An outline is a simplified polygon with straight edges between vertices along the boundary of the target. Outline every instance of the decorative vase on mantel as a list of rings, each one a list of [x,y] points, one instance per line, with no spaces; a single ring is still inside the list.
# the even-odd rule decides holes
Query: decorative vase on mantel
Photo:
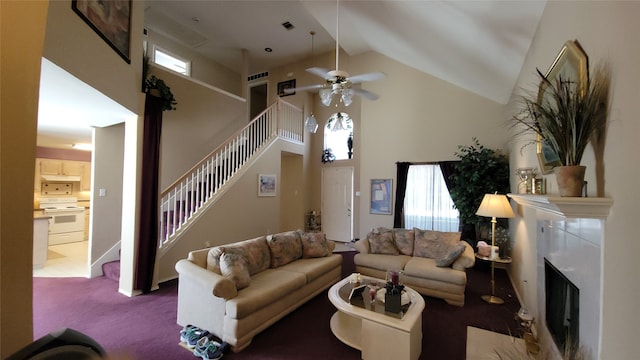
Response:
[[[559,194],[562,197],[581,197],[583,190],[586,167],[577,165],[575,166],[558,166],[553,169],[554,173],[555,173],[558,186]]]

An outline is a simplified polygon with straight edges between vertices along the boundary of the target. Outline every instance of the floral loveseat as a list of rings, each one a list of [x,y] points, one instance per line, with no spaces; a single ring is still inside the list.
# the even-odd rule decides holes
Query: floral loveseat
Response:
[[[401,281],[405,284],[424,295],[441,298],[451,305],[464,306],[465,289],[467,280],[466,269],[475,265],[475,257],[473,249],[466,241],[460,241],[460,232],[441,232],[417,229],[379,228],[369,232],[365,238],[357,241],[354,247],[360,252],[354,256],[356,272],[378,278],[385,279],[387,271],[392,270],[402,271]]]
[[[190,324],[209,331],[231,345],[234,353],[248,346],[254,336],[318,294],[339,280],[341,276],[342,255],[332,253],[335,243],[326,240],[324,233],[307,233],[300,231],[291,231],[190,252],[188,258],[176,262],[176,269],[179,275],[177,323],[182,326]]]

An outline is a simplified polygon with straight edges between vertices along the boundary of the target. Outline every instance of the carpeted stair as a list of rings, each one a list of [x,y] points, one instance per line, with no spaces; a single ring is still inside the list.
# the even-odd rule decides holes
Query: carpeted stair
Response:
[[[114,281],[119,282],[120,274],[120,262],[121,261],[117,260],[116,261],[108,262],[103,264],[102,266],[102,270],[105,277]]]

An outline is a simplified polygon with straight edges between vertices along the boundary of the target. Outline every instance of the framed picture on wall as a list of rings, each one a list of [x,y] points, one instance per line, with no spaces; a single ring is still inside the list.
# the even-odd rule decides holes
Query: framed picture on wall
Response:
[[[278,96],[283,97],[283,96],[287,96],[295,94],[295,92],[285,92],[285,90],[290,89],[292,89],[296,87],[296,81],[297,80],[294,79],[285,81],[281,82],[278,82],[277,86]]]
[[[571,40],[566,42],[545,75],[549,82],[542,81],[539,86],[538,95],[538,102],[542,103],[546,97],[551,96],[547,93],[548,83],[553,83],[559,79],[569,79],[572,81],[576,81],[582,92],[587,91],[588,83],[588,57],[577,40]],[[538,135],[536,140],[538,144],[536,148],[541,172],[545,174],[553,173],[553,168],[562,164],[560,158],[549,145]]]
[[[131,13],[131,0],[119,1],[79,0],[72,0],[72,10],[108,44],[112,48],[130,65],[130,35]]]
[[[372,214],[381,214],[388,215],[392,214],[391,202],[392,196],[391,197],[392,185],[392,179],[371,179],[371,189],[370,212]]]
[[[258,196],[276,196],[276,192],[277,186],[276,182],[277,180],[276,175],[270,174],[258,174]]]

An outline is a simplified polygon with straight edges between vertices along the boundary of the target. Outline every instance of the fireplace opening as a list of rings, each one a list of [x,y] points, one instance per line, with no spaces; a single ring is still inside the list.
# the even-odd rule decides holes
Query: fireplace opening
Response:
[[[579,347],[579,289],[554,266],[545,257],[545,285],[546,323],[550,333],[559,350],[564,354],[569,354],[571,359]]]

